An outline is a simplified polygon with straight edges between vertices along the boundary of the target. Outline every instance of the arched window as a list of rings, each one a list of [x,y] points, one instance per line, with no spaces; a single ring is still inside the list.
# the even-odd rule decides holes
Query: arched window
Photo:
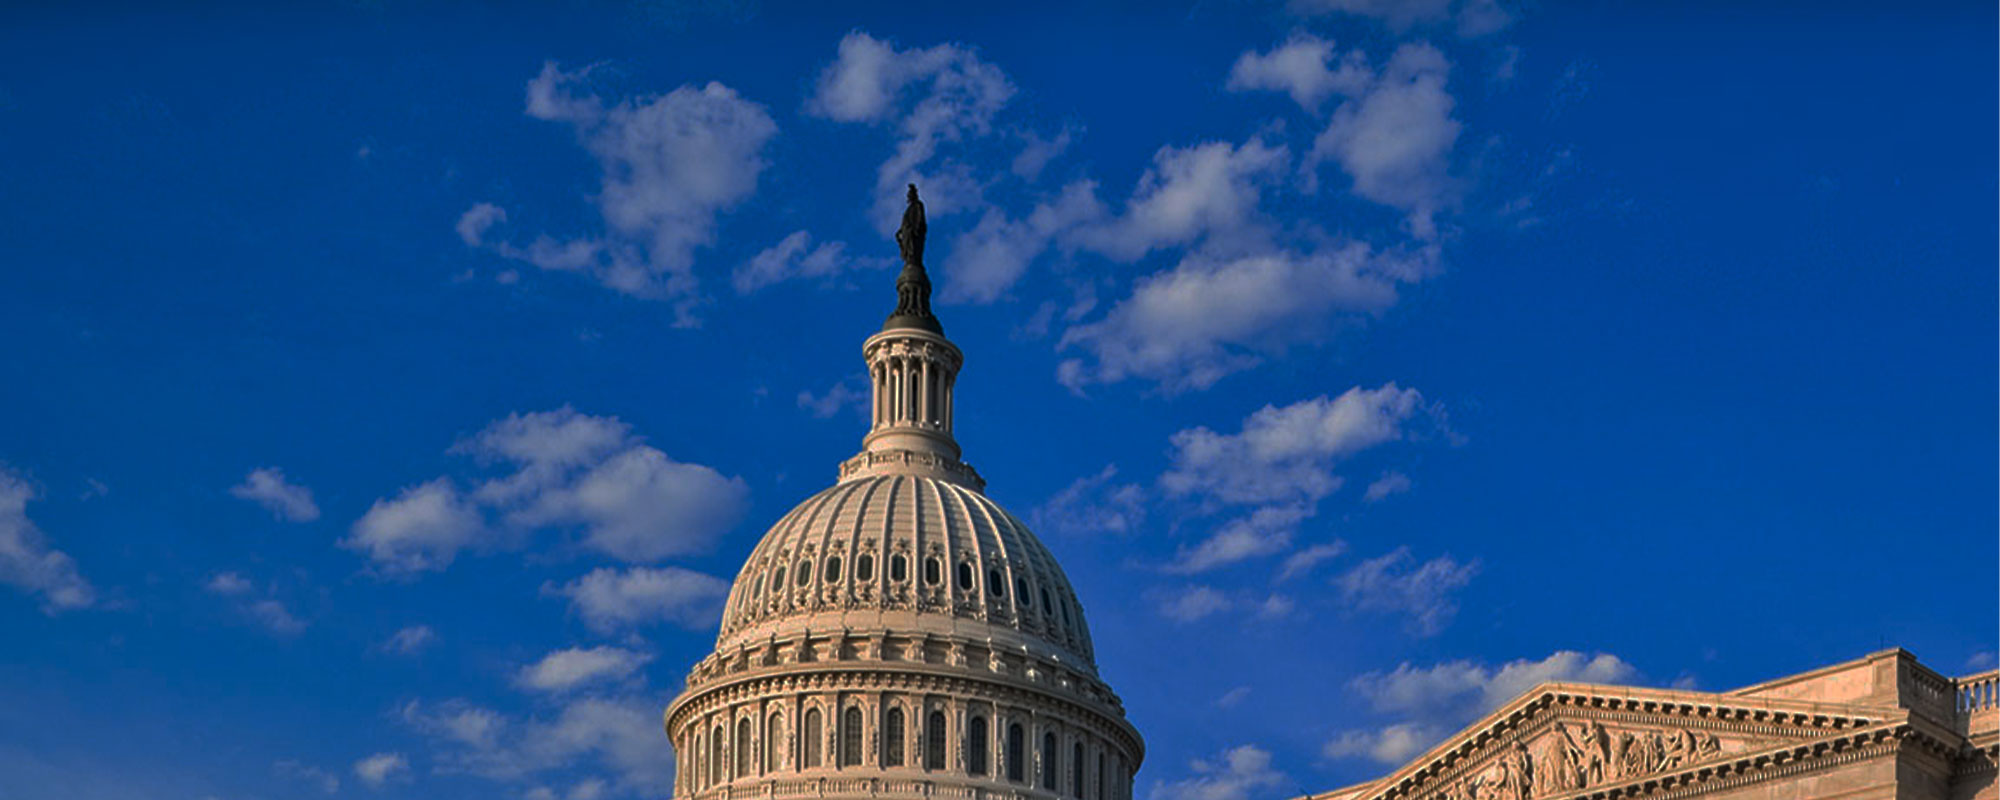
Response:
[[[933,770],[942,770],[946,768],[946,717],[942,711],[932,711],[927,718],[926,743],[926,768]]]
[[[905,723],[903,711],[899,708],[890,708],[884,718],[882,765],[887,766],[900,766],[904,765],[905,741]]]
[[[736,726],[735,753],[735,776],[740,778],[752,774],[754,764],[753,757],[754,753],[751,741],[752,726],[747,718],[738,720]]]
[[[1098,752],[1096,758],[1097,779],[1096,784],[1096,800],[1107,800],[1107,780],[1105,766],[1105,758],[1103,752]]]
[[[924,572],[924,577],[926,585],[936,585],[942,580],[941,564],[939,560],[935,557],[925,559]]]
[[[1023,726],[1018,723],[1013,723],[1008,727],[1006,746],[1006,770],[1008,780],[1019,783],[1025,780],[1024,760],[1025,742]]]
[[[868,554],[863,554],[857,557],[855,574],[858,581],[870,581],[873,577],[873,572],[874,560],[872,555]]]
[[[987,774],[990,749],[987,722],[983,716],[973,716],[969,722],[967,753],[968,759],[967,772],[972,775],[983,776]]]
[[[726,735],[724,728],[718,724],[713,728],[710,738],[711,751],[709,772],[711,782],[716,783],[725,782],[724,742]]]
[[[811,571],[811,565],[809,560],[802,560],[798,566],[796,574],[796,581],[797,585],[802,587],[807,585],[810,581]]]
[[[843,713],[841,737],[840,766],[844,767],[860,765],[862,761],[863,725],[863,714],[859,706],[851,706]]]
[[[705,789],[707,785],[707,775],[705,753],[705,739],[698,732],[692,742],[693,746],[688,759],[691,764],[691,773],[694,779],[694,785],[699,789]]]
[[[785,576],[785,568],[781,566],[775,570],[771,583],[771,590],[775,593],[782,589]]]
[[[1032,607],[1032,601],[1028,586],[1025,580],[1017,577],[1015,582],[1016,590],[1016,600],[1024,607]]]
[[[765,772],[775,772],[782,768],[783,754],[784,749],[781,744],[784,740],[781,715],[774,713],[768,717],[764,740],[765,754]]]
[[[842,564],[839,556],[833,556],[826,561],[825,572],[825,580],[830,583],[840,581]]]
[[[804,715],[801,738],[803,766],[807,768],[817,768],[822,766],[823,728],[821,712],[816,708],[808,710]]]
[[[995,569],[990,569],[987,577],[989,592],[996,598],[1004,596],[1005,590],[1005,581],[999,570]]]
[[[1083,745],[1080,741],[1073,744],[1071,764],[1071,787],[1073,795],[1081,798],[1084,792],[1085,771],[1084,750]]]
[[[1041,591],[1041,604],[1043,609],[1052,611],[1053,606],[1049,592],[1045,586]]]
[[[970,591],[975,589],[975,572],[973,566],[970,562],[961,562],[957,569],[957,589],[961,591]]]
[[[901,553],[891,556],[889,567],[891,581],[899,583],[907,580],[907,559]]]
[[[1044,734],[1042,745],[1040,769],[1042,788],[1053,791],[1057,788],[1057,745],[1056,736],[1052,731]]]
[[[1060,604],[1063,619],[1065,627],[1074,627],[1073,619],[1071,613],[1071,605],[1072,601],[1066,601]]]

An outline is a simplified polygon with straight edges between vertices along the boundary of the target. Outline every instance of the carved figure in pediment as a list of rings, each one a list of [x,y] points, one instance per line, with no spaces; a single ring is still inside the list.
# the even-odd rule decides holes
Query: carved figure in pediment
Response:
[[[1559,730],[1553,735],[1544,737],[1538,742],[1540,752],[1536,756],[1537,768],[1535,778],[1537,794],[1546,794],[1580,788],[1582,784],[1579,760],[1580,751],[1573,746],[1568,737]]]
[[[1611,774],[1612,744],[1609,734],[1601,724],[1594,721],[1573,729],[1567,726],[1559,726],[1573,751],[1577,773],[1580,777],[1579,786],[1595,785],[1604,781]]]
[[[1510,751],[1502,758],[1504,793],[1508,800],[1528,800],[1534,789],[1534,764],[1524,743],[1516,741]]]

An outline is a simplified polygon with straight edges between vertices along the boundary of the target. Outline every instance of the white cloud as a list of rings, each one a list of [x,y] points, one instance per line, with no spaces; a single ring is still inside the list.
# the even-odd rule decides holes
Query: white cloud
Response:
[[[1287,148],[1254,140],[1236,146],[1226,142],[1210,142],[1186,148],[1164,147],[1155,153],[1152,166],[1142,175],[1121,216],[1076,234],[1078,244],[1120,261],[1133,261],[1158,248],[1189,244],[1205,237],[1234,245],[1263,237],[1257,212],[1263,185],[1281,176],[1291,157]]]
[[[354,772],[361,781],[372,788],[380,788],[393,780],[409,772],[409,765],[406,757],[399,753],[378,753],[359,760],[353,765]]]
[[[1172,268],[1144,278],[1100,320],[1072,327],[1063,334],[1058,347],[1083,350],[1085,357],[1065,359],[1059,366],[1058,379],[1073,389],[1132,378],[1155,381],[1168,391],[1207,388],[1223,377],[1254,366],[1295,344],[1319,341],[1332,332],[1341,314],[1376,314],[1397,302],[1397,284],[1417,280],[1432,272],[1436,251],[1378,252],[1359,242],[1324,246],[1307,253],[1279,252],[1233,258],[1219,258],[1196,253]]]
[[[27,479],[0,465],[0,582],[41,597],[42,610],[49,614],[92,606],[96,601],[96,590],[79,574],[72,557],[50,546],[46,536],[26,514],[26,504],[38,495]]]
[[[506,221],[507,215],[504,209],[490,202],[482,202],[476,204],[461,215],[455,226],[455,230],[465,245],[474,247],[482,245],[485,241],[487,232],[496,225]]]
[[[320,768],[289,759],[277,761],[273,765],[273,771],[280,776],[310,784],[326,794],[333,794],[338,791],[340,784],[338,776]]]
[[[1053,137],[1044,138],[1031,132],[1022,134],[1026,144],[1013,160],[1010,166],[1011,171],[1023,180],[1032,181],[1038,177],[1047,164],[1063,153],[1071,145],[1074,133],[1071,129],[1065,128]]]
[[[1229,690],[1219,697],[1215,702],[1218,707],[1231,708],[1239,704],[1250,695],[1252,691],[1251,687],[1245,686],[1239,686]]]
[[[651,656],[627,649],[610,646],[599,646],[590,648],[571,648],[552,652],[534,664],[522,667],[515,681],[522,687],[545,692],[567,692],[589,684],[625,680],[651,660]]]
[[[280,468],[260,468],[250,472],[242,483],[229,489],[231,496],[257,503],[279,519],[294,522],[309,522],[319,519],[320,512],[309,489],[288,482]]]
[[[1294,552],[1285,559],[1275,579],[1278,582],[1283,582],[1308,572],[1321,563],[1344,554],[1349,549],[1345,541],[1335,541],[1310,546]]]
[[[1406,545],[1378,558],[1365,561],[1335,579],[1335,584],[1341,589],[1344,601],[1357,609],[1407,614],[1411,631],[1420,636],[1432,635],[1442,630],[1458,610],[1454,592],[1468,584],[1479,568],[1478,562],[1460,563],[1448,556],[1441,556],[1411,568],[1412,557]]]
[[[1397,494],[1408,492],[1413,486],[1413,482],[1406,474],[1392,470],[1385,473],[1366,488],[1363,499],[1368,502],[1377,502]]]
[[[395,574],[444,569],[461,550],[516,545],[535,529],[579,530],[583,546],[625,561],[650,561],[703,549],[738,520],[747,502],[747,485],[705,466],[676,461],[632,435],[629,426],[616,418],[584,415],[566,406],[552,411],[509,415],[453,446],[452,452],[469,455],[482,464],[511,466],[513,472],[477,482],[470,491],[463,491],[447,476],[407,489],[394,500],[379,500],[354,526],[345,546],[366,552],[381,569]]]
[[[225,571],[214,575],[203,585],[206,592],[224,596],[237,596],[249,593],[253,588],[251,582],[236,572]]]
[[[1588,655],[1573,651],[1558,651],[1541,660],[1518,659],[1496,667],[1464,660],[1450,661],[1421,669],[1405,662],[1392,671],[1364,673],[1348,685],[1377,712],[1400,714],[1405,718],[1375,730],[1348,730],[1325,743],[1323,753],[1330,758],[1363,757],[1385,764],[1402,764],[1469,723],[1544,682],[1578,682],[1627,685],[1639,677],[1632,665],[1611,654]]]
[[[1627,684],[1639,677],[1636,669],[1619,657],[1606,653],[1591,655],[1568,650],[1556,652],[1541,660],[1518,659],[1495,667],[1464,660],[1441,663],[1422,669],[1405,662],[1392,671],[1363,674],[1353,680],[1350,687],[1368,701],[1376,711],[1427,714],[1454,712],[1467,719],[1476,718],[1508,702],[1537,685],[1546,682],[1576,682],[1606,684]]]
[[[1271,753],[1254,745],[1243,745],[1227,750],[1216,760],[1196,760],[1191,763],[1193,776],[1173,782],[1156,782],[1151,793],[1152,800],[1248,800],[1253,794],[1272,790],[1286,784],[1287,776],[1273,768]]]
[[[1278,553],[1289,547],[1293,531],[1298,523],[1310,515],[1310,510],[1303,505],[1278,505],[1257,508],[1247,516],[1231,520],[1220,527],[1215,533],[1192,548],[1183,548],[1165,571],[1176,574],[1189,574],[1206,571],[1254,558]]]
[[[830,418],[844,409],[853,408],[858,409],[863,407],[871,397],[865,388],[858,388],[854,380],[844,380],[835,384],[824,393],[817,396],[808,391],[801,391],[796,398],[799,408],[807,410],[814,418],[823,419]]]
[[[1105,210],[1095,195],[1095,183],[1080,180],[1065,187],[1054,200],[1039,204],[1022,219],[1012,219],[998,209],[988,209],[978,224],[955,238],[942,268],[944,284],[939,296],[939,302],[989,303],[1000,299],[1025,275],[1032,262],[1054,242],[1066,238],[1105,217]]]
[[[402,655],[413,655],[421,651],[437,640],[437,635],[430,626],[420,624],[402,627],[382,643],[381,649],[386,652]]]
[[[821,242],[815,246],[809,231],[799,230],[787,236],[775,245],[762,251],[735,269],[732,278],[733,287],[740,294],[748,294],[768,286],[788,280],[829,278],[854,269],[875,269],[889,266],[892,262],[885,258],[854,258],[847,255],[845,242]]]
[[[694,251],[713,242],[718,216],[752,195],[764,166],[763,147],[778,131],[767,110],[720,83],[682,86],[666,94],[611,102],[583,87],[590,70],[564,71],[551,61],[526,87],[526,113],[535,118],[568,124],[601,168],[601,184],[596,200],[605,230],[602,236],[563,240],[542,234],[525,247],[486,238],[505,213],[489,204],[476,205],[458,220],[457,232],[468,242],[545,269],[586,272],[606,286],[634,296],[678,300],[679,324],[693,324],[691,299],[699,284],[693,271]]]
[[[646,697],[582,697],[566,701],[553,718],[511,718],[458,700],[430,706],[412,700],[399,711],[403,722],[431,739],[440,772],[469,774],[497,781],[518,783],[540,773],[592,764],[617,774],[616,788],[629,794],[658,795],[671,790],[672,762],[665,754],[656,703]],[[581,800],[600,788],[575,796]]]
[[[1503,30],[1513,22],[1514,15],[1493,0],[1292,0],[1289,5],[1294,13],[1310,16],[1333,14],[1346,14],[1375,20],[1398,32],[1417,27],[1450,27],[1459,37],[1478,38]]]
[[[1343,732],[1325,744],[1321,752],[1329,758],[1365,757],[1383,764],[1402,764],[1430,747],[1446,735],[1444,730],[1419,723],[1396,723],[1374,731],[1352,730]]]
[[[479,512],[448,478],[442,477],[405,489],[393,500],[378,499],[352,527],[349,536],[340,543],[350,549],[364,552],[379,567],[388,572],[405,574],[447,568],[461,550],[471,547],[485,538],[486,528]]]
[[[1302,107],[1309,111],[1317,111],[1321,103],[1334,94],[1357,95],[1371,82],[1373,76],[1362,53],[1354,50],[1334,65],[1334,42],[1301,31],[1268,52],[1244,52],[1232,67],[1227,86],[1232,91],[1268,90],[1286,92]]]
[[[1436,419],[1438,412],[1416,391],[1389,383],[1373,389],[1354,387],[1334,398],[1323,396],[1282,407],[1265,406],[1246,419],[1239,434],[1220,434],[1204,426],[1183,430],[1173,435],[1173,467],[1161,477],[1161,486],[1174,495],[1198,494],[1226,503],[1313,502],[1339,488],[1341,479],[1330,471],[1334,463],[1368,448],[1406,437],[1412,420]]]
[[[248,603],[244,608],[244,612],[254,621],[276,635],[283,637],[295,636],[303,632],[307,626],[306,622],[295,615],[281,602],[275,599],[266,598]]]
[[[1317,138],[1304,164],[1309,176],[1324,160],[1336,161],[1350,177],[1355,195],[1408,212],[1410,231],[1424,240],[1436,237],[1434,216],[1447,202],[1454,186],[1448,172],[1448,158],[1462,127],[1451,115],[1456,103],[1445,85],[1451,64],[1440,50],[1423,42],[1400,46],[1367,93],[1336,108],[1328,127]]]
[[[1096,474],[1079,478],[1033,511],[1032,516],[1034,530],[1074,534],[1110,533],[1123,534],[1134,532],[1145,517],[1145,490],[1136,484],[1116,482],[1117,470],[1116,465],[1107,465]]]
[[[1184,623],[1196,621],[1233,607],[1234,603],[1229,597],[1211,587],[1195,585],[1165,594],[1159,599],[1158,608],[1161,614],[1171,620]]]
[[[569,598],[572,608],[595,630],[606,631],[664,622],[696,630],[718,623],[719,606],[729,591],[729,583],[718,578],[678,567],[650,568],[634,567],[623,570],[599,568],[558,588],[550,587],[546,590]]]
[[[903,189],[906,182],[922,185],[928,214],[941,216],[978,205],[980,189],[966,165],[947,158],[938,160],[940,146],[990,134],[994,117],[1016,92],[1000,68],[981,60],[971,48],[956,44],[904,49],[856,30],[841,39],[836,60],[823,70],[806,105],[807,112],[840,122],[890,124],[897,130],[898,140],[893,154],[879,167],[872,216],[883,233],[893,230],[903,208]]]

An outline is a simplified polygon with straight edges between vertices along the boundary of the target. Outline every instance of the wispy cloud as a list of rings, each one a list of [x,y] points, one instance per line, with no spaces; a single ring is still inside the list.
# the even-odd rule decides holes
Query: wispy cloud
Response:
[[[72,557],[48,544],[48,536],[26,515],[26,505],[39,494],[25,477],[0,464],[0,582],[20,590],[40,597],[43,611],[50,614],[89,607],[97,602],[97,591],[79,572]]]
[[[314,501],[311,491],[305,487],[289,482],[280,468],[268,467],[252,470],[240,484],[230,488],[230,494],[235,497],[257,503],[280,520],[295,522],[310,522],[320,518],[320,510]]]
[[[532,530],[579,530],[582,546],[625,561],[650,561],[703,549],[738,520],[747,503],[747,485],[705,466],[676,461],[632,435],[630,426],[614,417],[590,416],[565,407],[551,411],[509,415],[457,444],[452,450],[488,465],[506,465],[514,471],[481,480],[464,489],[450,476],[441,476],[377,501],[353,526],[344,546],[363,553],[386,574],[409,574],[446,568],[461,551],[517,547]]]
[[[665,94],[611,101],[588,87],[593,69],[566,70],[551,61],[526,86],[526,113],[533,118],[567,124],[599,166],[601,185],[595,199],[604,230],[600,234],[566,238],[542,234],[523,246],[493,236],[494,229],[508,219],[505,210],[488,202],[474,205],[457,221],[456,232],[470,245],[549,270],[582,272],[622,294],[675,301],[678,324],[694,325],[699,282],[693,270],[695,250],[713,243],[718,217],[751,196],[767,163],[762,151],[778,130],[767,110],[719,82],[681,86]]]

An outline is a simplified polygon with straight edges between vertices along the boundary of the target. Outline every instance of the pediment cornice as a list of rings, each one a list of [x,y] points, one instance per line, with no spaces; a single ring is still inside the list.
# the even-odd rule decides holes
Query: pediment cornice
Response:
[[[1390,775],[1362,787],[1333,793],[1345,800],[1392,800],[1422,797],[1443,800],[1535,800],[1548,797],[1627,797],[1682,785],[1685,781],[1747,776],[1752,771],[1794,765],[1800,747],[1810,756],[1836,753],[1844,757],[1887,736],[1894,740],[1913,735],[1932,740],[1934,732],[1916,730],[1905,711],[1891,707],[1839,704],[1591,684],[1546,683],[1508,703]],[[1748,765],[1724,767],[1748,757]],[[1656,788],[1636,793],[1633,786]]]

